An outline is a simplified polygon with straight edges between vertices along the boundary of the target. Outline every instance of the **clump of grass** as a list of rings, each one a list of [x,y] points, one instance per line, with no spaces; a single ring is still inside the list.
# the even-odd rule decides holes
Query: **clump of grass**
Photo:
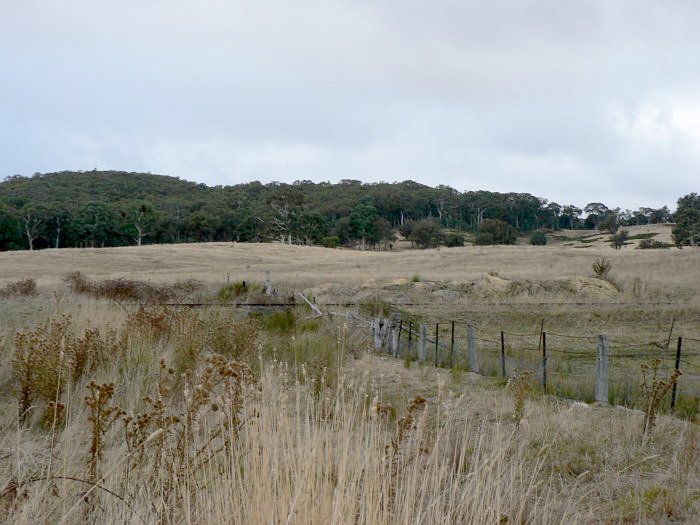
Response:
[[[294,311],[289,308],[268,314],[252,314],[252,318],[258,321],[261,327],[266,330],[271,332],[286,333],[294,331],[297,319]]]
[[[111,279],[100,281],[93,281],[86,278],[81,272],[77,271],[69,274],[63,279],[72,292],[99,298],[109,299],[117,302],[130,300],[153,304],[169,302],[179,302],[202,293],[204,289],[203,283],[193,279],[178,281],[171,285],[156,285],[148,282],[126,279]]]
[[[657,411],[662,400],[676,382],[678,378],[681,374],[680,370],[674,370],[668,378],[662,379],[658,375],[661,359],[652,359],[651,364],[643,363],[640,367],[642,372],[643,380],[640,386],[644,399],[644,403],[645,409],[642,430],[642,440],[644,441],[653,431],[655,424]]]
[[[420,282],[421,280],[421,276],[417,274],[414,274],[411,279],[411,282],[416,283]]]
[[[175,367],[177,372],[181,373],[196,367],[202,355],[208,353],[219,354],[230,359],[240,360],[250,363],[256,347],[260,326],[259,322],[254,319],[235,320],[226,314],[211,314],[205,318],[194,316],[184,318],[182,329],[175,339]]]
[[[133,335],[147,336],[155,340],[168,337],[181,326],[184,322],[186,315],[165,306],[161,307],[149,307],[141,305],[137,310],[128,314],[125,325],[125,331]]]
[[[612,268],[612,264],[608,259],[603,257],[600,257],[596,259],[592,265],[592,267],[595,277],[600,279],[607,280],[608,275]]]
[[[244,281],[235,281],[235,282],[227,284],[219,288],[216,294],[216,300],[223,303],[229,303],[248,294],[260,292],[261,288],[260,285],[256,283],[251,283]]]
[[[378,316],[387,317],[391,314],[392,309],[392,305],[386,301],[377,296],[363,300],[358,307],[362,313],[374,317]]]
[[[37,291],[36,280],[29,278],[27,279],[21,280],[7,284],[2,288],[0,288],[0,298],[21,297],[35,296],[38,292]]]

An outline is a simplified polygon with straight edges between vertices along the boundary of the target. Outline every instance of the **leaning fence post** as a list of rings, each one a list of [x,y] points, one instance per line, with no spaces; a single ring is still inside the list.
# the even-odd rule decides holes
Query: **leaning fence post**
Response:
[[[541,333],[542,359],[542,381],[543,391],[546,395],[547,391],[547,364],[546,341],[546,334],[543,330]]]
[[[501,363],[502,375],[504,379],[506,376],[506,371],[505,350],[505,344],[504,333],[502,330],[500,334],[501,336]]]
[[[424,361],[426,356],[426,326],[424,323],[420,323],[419,328],[418,352],[418,356],[420,361]]]
[[[474,334],[474,328],[470,323],[467,327],[467,346],[469,366],[470,371],[474,373],[480,373],[479,368],[477,356],[476,349]]]
[[[682,346],[682,337],[679,336],[678,339],[676,355],[675,364],[675,370],[678,371],[679,369],[680,361]],[[677,389],[677,379],[673,384],[672,390],[671,407],[671,411],[673,412],[675,408],[676,395]]]
[[[608,386],[609,350],[607,338],[603,335],[598,335],[597,342],[596,367],[595,403],[606,405],[608,404]]]
[[[414,357],[412,351],[412,322],[413,321],[409,320],[408,335],[408,353],[409,359],[413,359]]]

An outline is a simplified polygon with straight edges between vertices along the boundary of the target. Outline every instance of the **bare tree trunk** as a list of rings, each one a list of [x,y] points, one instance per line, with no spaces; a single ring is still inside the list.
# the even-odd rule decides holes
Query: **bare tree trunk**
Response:
[[[137,239],[136,237],[137,246],[142,246],[142,242],[144,234],[143,235],[143,230],[140,224],[136,223],[138,224],[135,224],[135,228],[137,231]]]

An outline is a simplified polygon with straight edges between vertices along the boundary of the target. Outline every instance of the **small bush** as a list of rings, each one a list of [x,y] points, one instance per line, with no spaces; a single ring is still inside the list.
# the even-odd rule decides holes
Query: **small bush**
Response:
[[[651,239],[642,239],[636,249],[666,249],[672,247],[672,244],[664,242]]]
[[[321,243],[323,247],[330,248],[335,248],[339,246],[340,242],[340,238],[337,236],[327,236],[322,238]]]
[[[460,247],[465,245],[464,235],[453,233],[445,236],[444,242],[445,246],[450,247]]]
[[[491,245],[495,244],[494,236],[490,233],[486,233],[482,232],[477,234],[474,239],[474,245]]]
[[[538,231],[533,232],[530,237],[530,244],[533,245],[546,245],[547,243],[547,238],[544,232],[538,230]]]

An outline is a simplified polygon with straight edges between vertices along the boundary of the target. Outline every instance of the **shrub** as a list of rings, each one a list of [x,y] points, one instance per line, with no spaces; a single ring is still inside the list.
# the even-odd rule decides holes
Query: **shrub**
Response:
[[[496,244],[493,236],[491,233],[483,232],[477,234],[474,239],[474,245],[491,245]]]
[[[424,249],[438,246],[445,241],[441,225],[434,219],[430,218],[426,218],[414,224],[412,230],[410,237],[410,240],[420,248]]]
[[[321,243],[323,247],[330,248],[335,248],[339,246],[340,242],[340,238],[337,236],[327,236],[322,238]]]
[[[651,239],[642,239],[636,249],[663,249],[670,248],[672,245],[668,243]]]
[[[496,219],[486,219],[481,224],[476,240],[476,244],[514,244],[517,238],[517,232],[514,228],[504,221]],[[491,242],[485,242],[488,238],[483,235],[490,234],[491,238]]]
[[[535,245],[546,245],[547,243],[547,238],[543,231],[537,230],[532,233],[530,237],[530,244]]]
[[[452,233],[445,236],[444,242],[445,246],[450,247],[459,247],[465,245],[464,236],[456,233]]]

